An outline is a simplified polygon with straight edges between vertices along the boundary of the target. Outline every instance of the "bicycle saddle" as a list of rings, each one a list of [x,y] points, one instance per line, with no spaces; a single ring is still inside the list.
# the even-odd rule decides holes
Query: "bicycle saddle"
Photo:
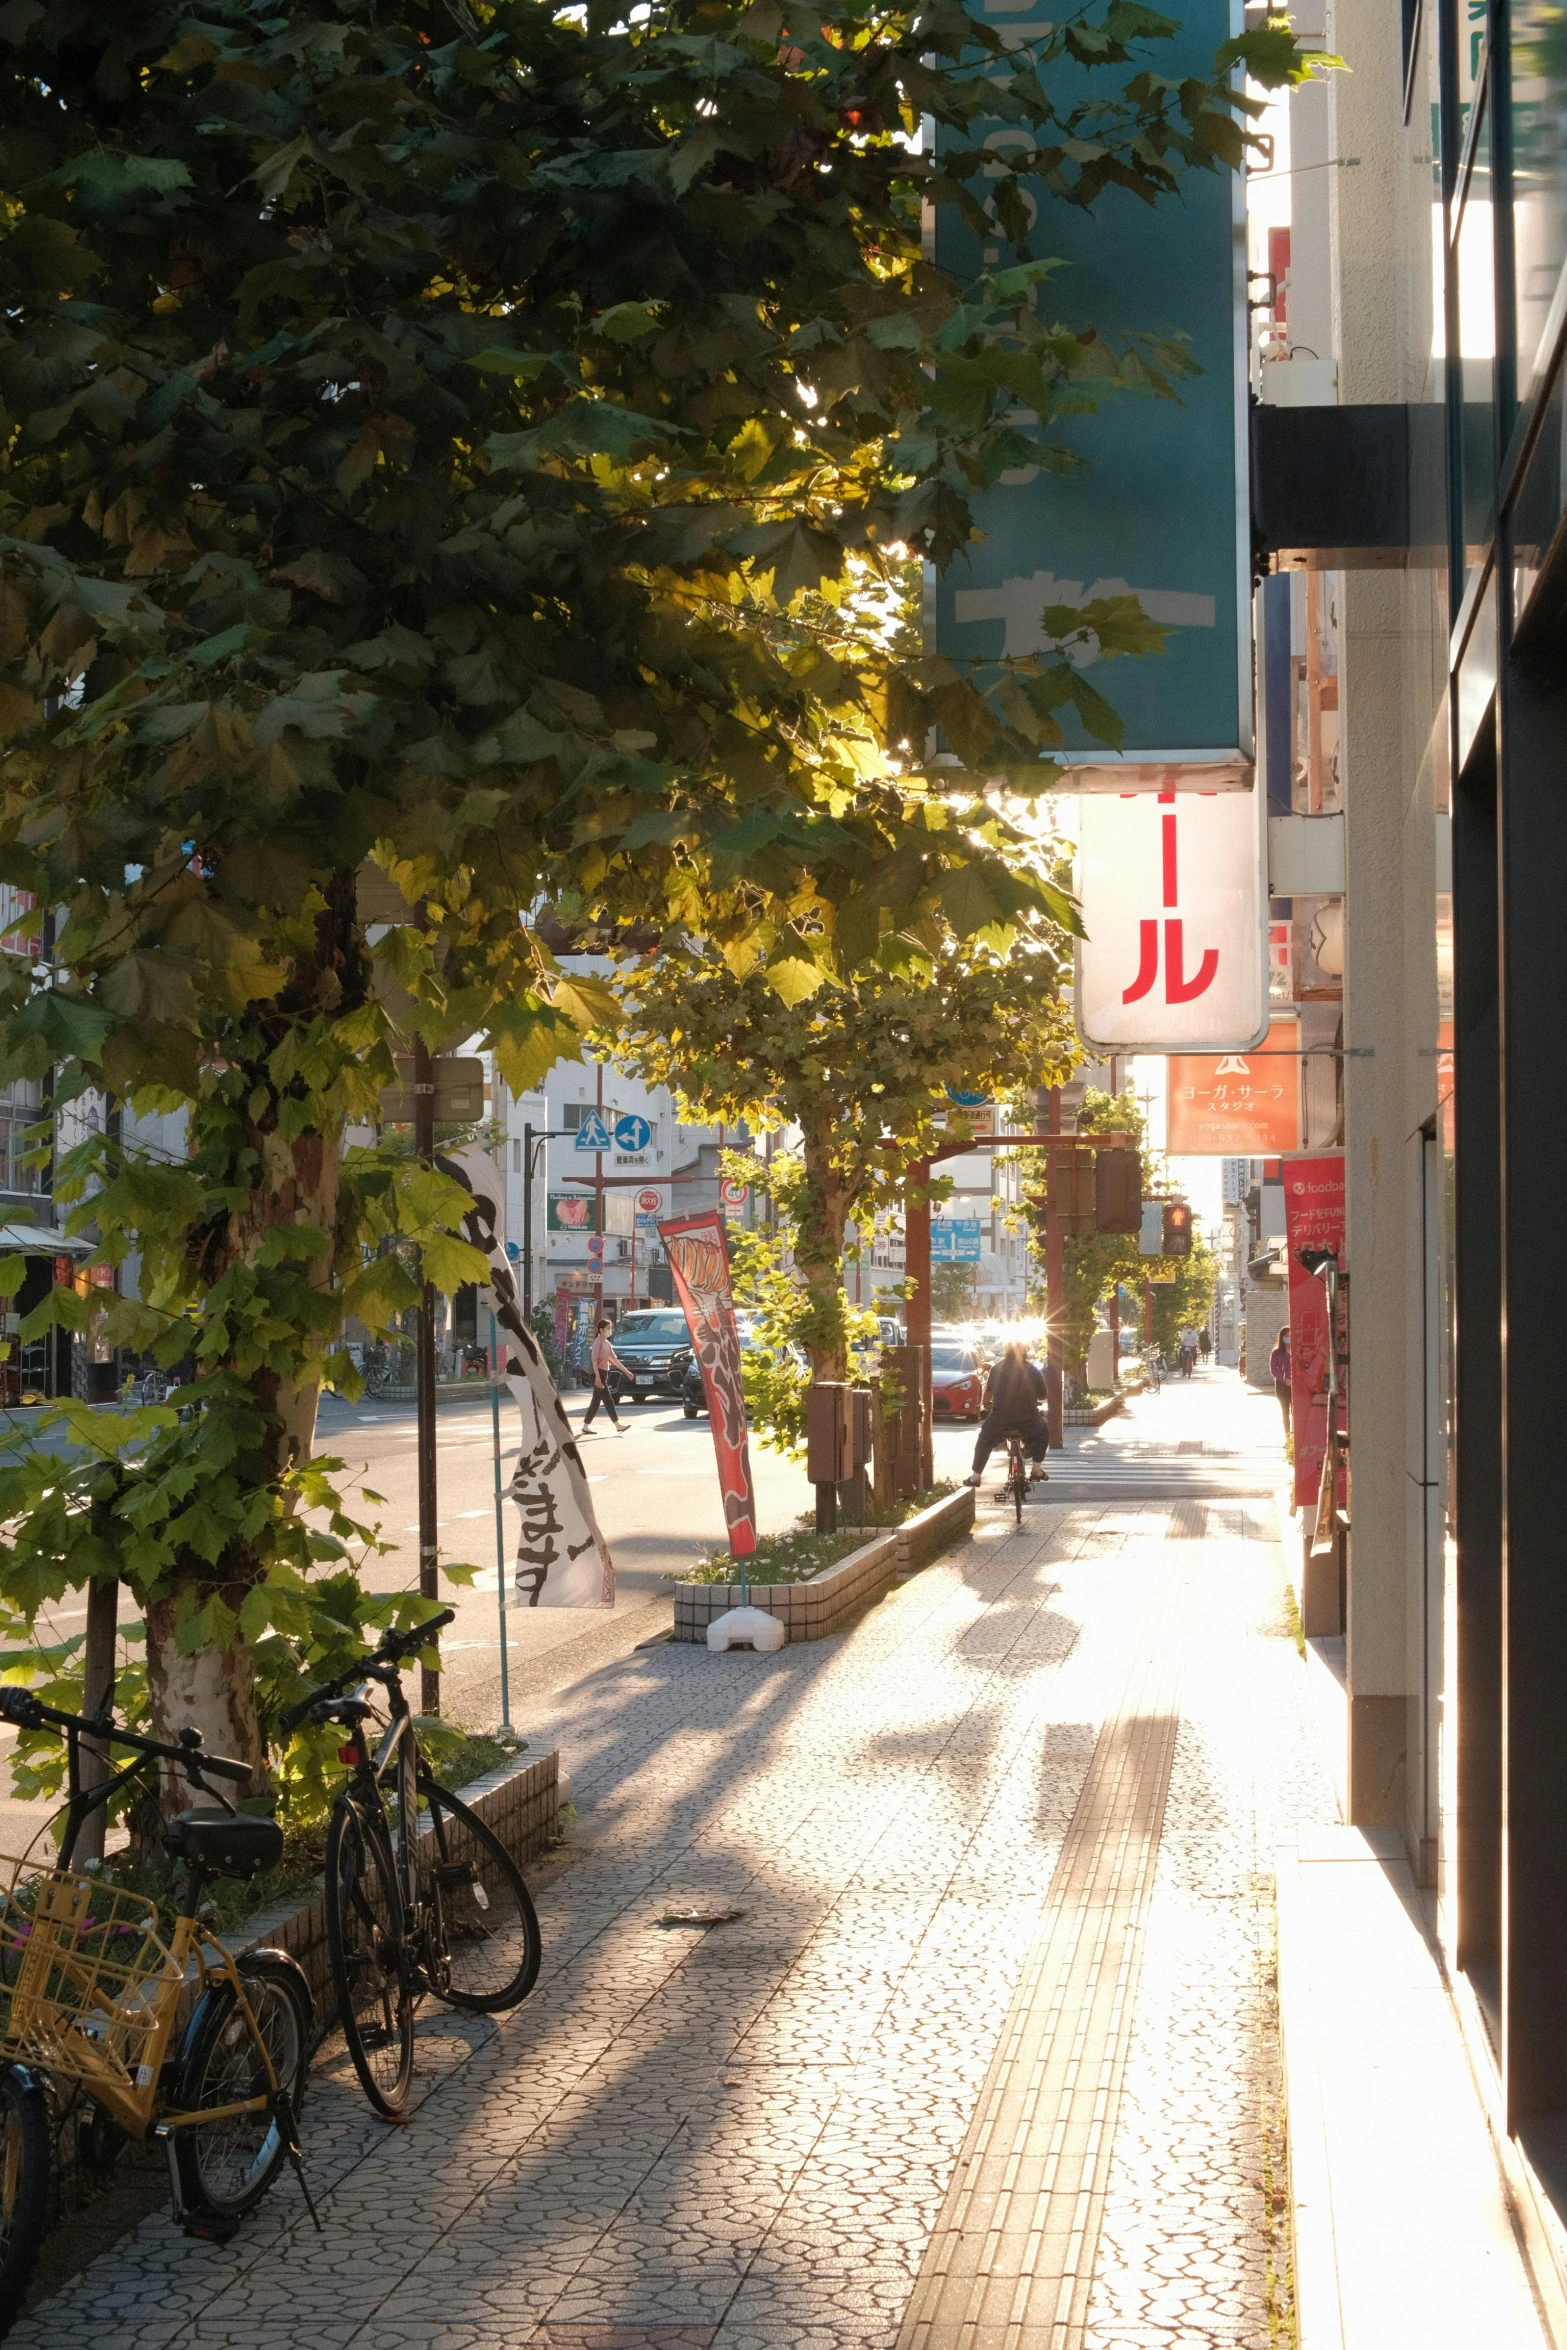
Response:
[[[283,1857],[284,1841],[282,1828],[275,1819],[248,1815],[233,1815],[213,1806],[185,1810],[168,1821],[164,1829],[164,1845],[172,1853],[205,1869],[227,1876],[249,1877],[278,1866]]]

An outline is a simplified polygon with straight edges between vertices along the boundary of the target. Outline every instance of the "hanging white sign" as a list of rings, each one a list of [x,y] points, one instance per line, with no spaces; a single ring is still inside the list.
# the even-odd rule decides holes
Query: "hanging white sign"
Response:
[[[517,1598],[528,1606],[613,1606],[615,1587],[612,1558],[596,1520],[587,1479],[571,1428],[535,1337],[525,1323],[504,1243],[504,1181],[489,1153],[476,1144],[436,1159],[440,1171],[466,1185],[474,1200],[464,1219],[464,1237],[486,1257],[491,1269],[491,1284],[478,1290],[479,1307],[494,1312],[501,1340],[507,1385],[520,1412],[521,1442],[509,1496],[522,1515],[514,1573]]]
[[[1077,888],[1087,937],[1077,943],[1075,1020],[1083,1042],[1105,1052],[1245,1049],[1259,1044],[1268,1027],[1264,795],[1255,791],[1194,794],[1169,790],[1082,798],[1077,805]]]

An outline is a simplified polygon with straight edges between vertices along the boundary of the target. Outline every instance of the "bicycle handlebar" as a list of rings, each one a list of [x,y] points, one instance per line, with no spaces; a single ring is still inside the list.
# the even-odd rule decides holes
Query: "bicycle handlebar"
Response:
[[[105,1743],[129,1748],[150,1759],[168,1760],[185,1767],[188,1772],[218,1776],[239,1784],[249,1784],[251,1767],[238,1759],[212,1755],[203,1750],[200,1733],[188,1728],[180,1734],[179,1743],[171,1745],[118,1726],[105,1714],[87,1718],[49,1707],[29,1691],[14,1687],[0,1687],[0,1719],[23,1729],[57,1728],[102,1739]]]
[[[399,1663],[421,1651],[433,1634],[455,1620],[456,1609],[448,1608],[410,1628],[386,1633],[377,1649],[358,1659],[337,1678],[317,1685],[278,1717],[278,1729],[286,1734],[299,1726],[314,1708],[366,1678],[377,1676],[377,1668],[394,1670]]]

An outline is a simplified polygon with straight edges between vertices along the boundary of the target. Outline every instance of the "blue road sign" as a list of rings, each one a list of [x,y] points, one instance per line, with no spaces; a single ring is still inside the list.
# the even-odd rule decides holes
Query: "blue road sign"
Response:
[[[625,1153],[641,1153],[647,1149],[651,1140],[652,1129],[648,1119],[636,1114],[626,1114],[615,1119],[614,1136],[616,1148]]]
[[[966,1108],[971,1107],[987,1106],[992,1098],[986,1093],[959,1090],[949,1084],[945,1089],[949,1101],[957,1106]]]
[[[932,1262],[979,1263],[981,1259],[982,1223],[980,1219],[943,1219],[933,1217],[930,1226]]]
[[[1065,474],[1021,464],[973,501],[981,537],[937,577],[934,651],[967,666],[1044,649],[1043,609],[1135,592],[1149,617],[1171,626],[1164,656],[1083,664],[1126,725],[1120,759],[1140,763],[1250,762],[1252,680],[1246,366],[1244,173],[1183,169],[1178,193],[1149,206],[1127,189],[1111,186],[1086,210],[1053,198],[1039,179],[1020,183],[1033,220],[1025,257],[996,231],[981,239],[950,204],[937,210],[937,262],[966,282],[1032,257],[1064,264],[1036,294],[1039,312],[1064,323],[1186,337],[1201,373],[1179,379],[1175,401],[1106,391],[1098,411],[1057,424],[1050,439],[1085,461]],[[1187,0],[1174,37],[1146,43],[1149,69],[1172,79],[1211,71],[1215,48],[1231,35],[1230,0]],[[938,137],[947,148],[1031,146],[1025,126],[990,117]],[[1106,75],[1061,59],[1049,69],[1052,96],[1069,103],[1101,93]],[[1113,758],[1064,710],[1067,757],[1094,764]],[[993,197],[993,181],[983,173],[970,184],[982,204]],[[969,0],[975,14],[991,14],[996,0]],[[1034,417],[1026,411],[1015,420],[1026,435]]]
[[[596,1110],[585,1111],[573,1148],[579,1152],[591,1152],[610,1151],[614,1146],[612,1135],[602,1115]]]

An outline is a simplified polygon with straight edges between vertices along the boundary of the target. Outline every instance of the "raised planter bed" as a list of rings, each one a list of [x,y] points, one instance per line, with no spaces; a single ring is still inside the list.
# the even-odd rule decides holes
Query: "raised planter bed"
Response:
[[[975,1495],[973,1489],[964,1488],[927,1508],[897,1527],[880,1530],[840,1561],[806,1580],[790,1583],[750,1583],[745,1603],[784,1620],[790,1642],[817,1640],[832,1632],[899,1577],[926,1565],[973,1526]],[[703,1641],[709,1624],[743,1602],[740,1584],[675,1582],[674,1639],[692,1643]]]
[[[1066,1407],[1063,1417],[1065,1426],[1099,1427],[1125,1409],[1125,1393],[1117,1393],[1092,1406]]]

